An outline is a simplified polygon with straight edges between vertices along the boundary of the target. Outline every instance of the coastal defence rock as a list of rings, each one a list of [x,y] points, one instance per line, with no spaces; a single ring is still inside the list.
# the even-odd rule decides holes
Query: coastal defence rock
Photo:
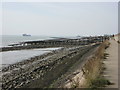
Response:
[[[92,49],[87,53],[84,55],[83,56],[81,59],[82,59],[83,57],[84,61],[82,65],[81,62],[77,62],[77,63],[73,65],[76,67],[74,70],[70,70],[72,71],[72,73],[68,73],[68,75],[65,75],[58,80],[53,84],[54,87],[65,88],[90,88],[91,82],[100,76],[102,71],[102,62],[104,57],[104,53],[105,49],[109,46],[109,42],[107,41],[106,41],[102,43],[99,47]],[[61,80],[61,84],[60,82]]]
[[[30,49],[39,48],[43,48],[58,47],[68,47],[75,46],[84,45],[82,46],[91,44],[96,43],[100,43],[107,39],[109,39],[109,37],[107,36],[97,36],[95,37],[85,37],[78,39],[60,39],[62,38],[58,39],[49,40],[39,41],[32,41],[20,42],[19,44],[15,44],[9,45],[11,47],[4,47],[0,48],[1,49],[0,52],[7,51],[17,50]]]
[[[80,46],[76,46],[53,51],[52,53],[48,53],[44,55],[40,56],[37,56],[28,60],[14,64],[2,69],[2,85],[3,89],[21,88],[25,87],[32,88],[48,87],[56,80],[60,77],[67,72],[67,70],[77,62],[78,62],[79,59],[80,62],[84,62],[85,61],[80,61],[80,58],[90,50],[95,47],[99,45],[100,44],[94,44],[96,45]]]

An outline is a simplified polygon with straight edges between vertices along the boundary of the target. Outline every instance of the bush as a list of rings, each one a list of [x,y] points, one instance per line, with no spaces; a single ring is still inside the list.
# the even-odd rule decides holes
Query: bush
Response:
[[[102,77],[100,77],[96,78],[96,79],[91,81],[90,86],[92,88],[98,88],[105,87],[107,85],[111,85],[111,82],[108,80]]]

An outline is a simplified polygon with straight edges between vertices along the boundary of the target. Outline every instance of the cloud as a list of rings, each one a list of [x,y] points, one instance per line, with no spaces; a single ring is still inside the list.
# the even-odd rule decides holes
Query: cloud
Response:
[[[19,35],[23,33],[28,33],[34,35],[69,35],[92,35],[107,34],[116,33],[117,31],[117,19],[118,21],[117,14],[118,16],[117,9],[117,3],[7,3],[4,4],[3,13],[3,34],[15,34]],[[10,6],[14,4],[16,5],[12,7]]]

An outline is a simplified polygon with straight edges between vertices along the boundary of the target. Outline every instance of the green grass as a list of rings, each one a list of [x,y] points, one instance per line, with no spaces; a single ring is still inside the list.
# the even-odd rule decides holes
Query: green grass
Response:
[[[103,77],[99,77],[93,80],[91,80],[90,84],[90,88],[94,89],[98,88],[102,88],[106,86],[107,85],[111,85],[111,82]]]
[[[102,73],[106,68],[105,69],[103,61],[105,58],[106,60],[109,54],[107,53],[105,53],[105,48],[106,50],[109,46],[111,44],[107,41],[106,41],[102,43],[98,49],[95,54],[95,57],[90,59],[89,61],[85,67],[85,69],[90,73],[86,73],[85,78],[86,76],[86,85],[89,89],[90,87],[90,90],[98,90],[98,88],[103,88],[107,85],[110,85],[111,84],[109,80],[108,80],[101,76],[103,75],[101,75]]]

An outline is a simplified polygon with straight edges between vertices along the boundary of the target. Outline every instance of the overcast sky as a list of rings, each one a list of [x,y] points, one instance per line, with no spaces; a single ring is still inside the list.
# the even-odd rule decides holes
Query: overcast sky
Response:
[[[57,2],[59,3],[52,2],[48,3],[38,2],[4,2],[2,5],[2,16],[3,14],[2,21],[2,27],[3,35],[20,35],[24,33],[30,34],[33,35],[45,35],[52,36],[50,35],[57,36],[72,36],[83,35],[81,36],[90,35],[99,35],[110,34],[114,34],[118,32],[118,3],[116,2]]]

